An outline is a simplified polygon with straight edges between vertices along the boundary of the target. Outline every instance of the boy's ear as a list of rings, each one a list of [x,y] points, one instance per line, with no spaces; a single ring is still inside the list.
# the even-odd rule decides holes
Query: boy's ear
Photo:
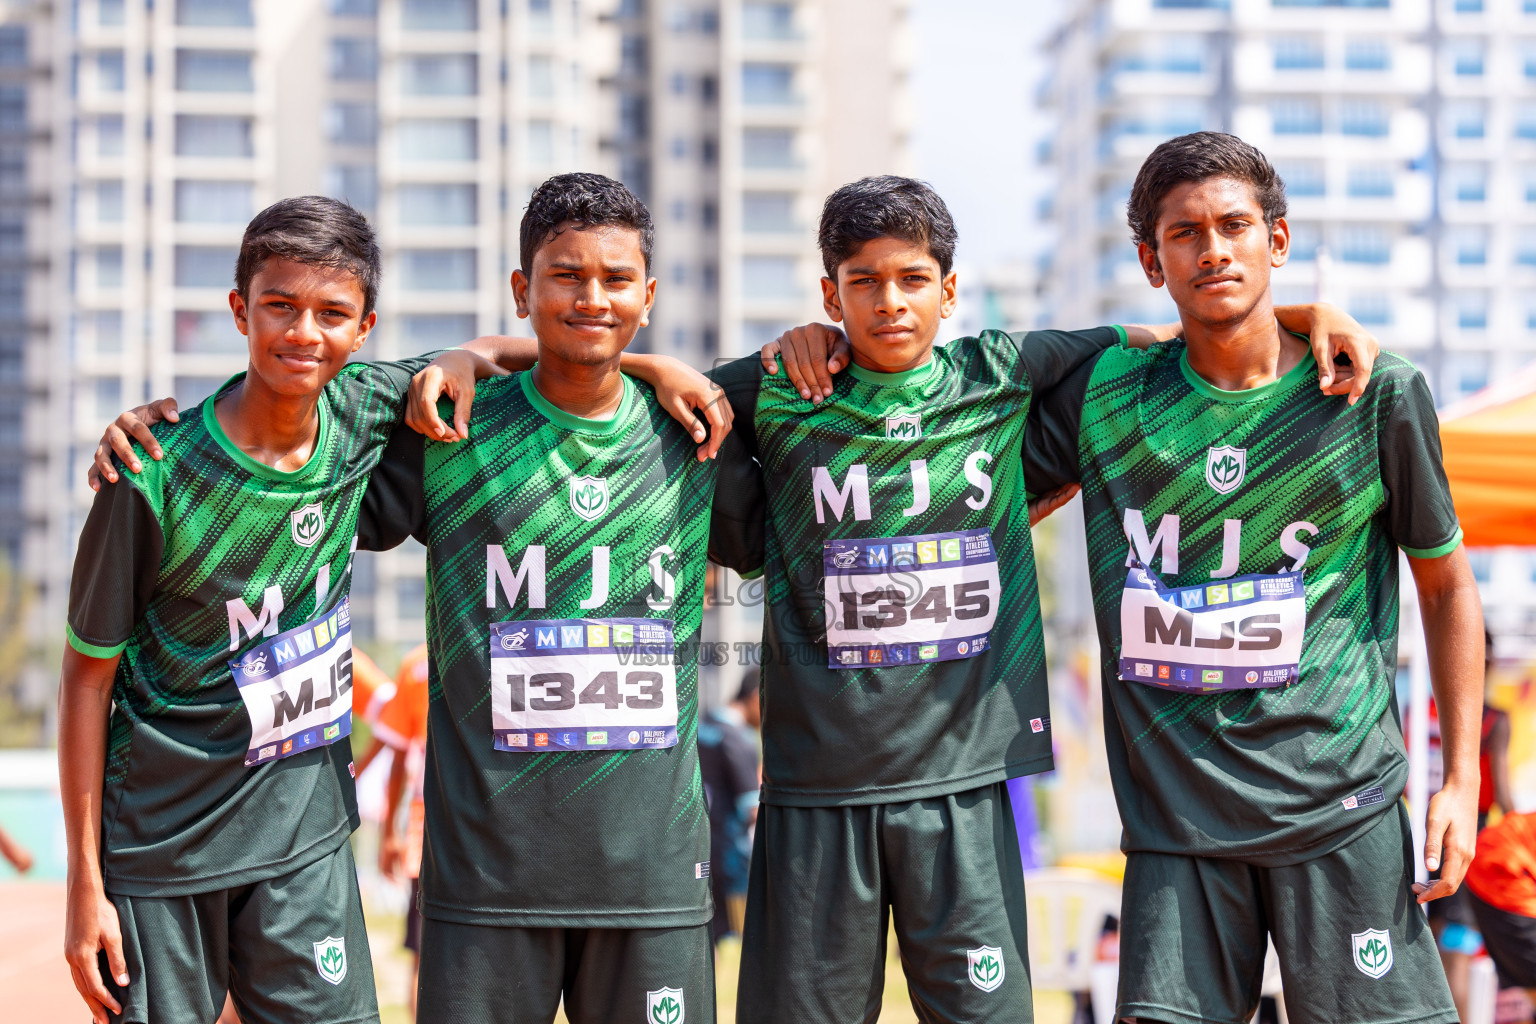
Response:
[[[228,299],[237,328],[243,336],[249,334],[248,313],[244,296],[236,289],[231,289]]]
[[[957,281],[957,272],[952,270],[941,280],[942,296],[940,310],[941,319],[951,317],[958,306]]]
[[[1164,276],[1156,250],[1146,243],[1142,242],[1138,244],[1138,259],[1150,285],[1155,288],[1161,288],[1165,282]]]
[[[1271,267],[1276,268],[1284,266],[1288,261],[1291,241],[1288,224],[1283,217],[1277,219],[1271,231],[1270,245],[1271,249]]]
[[[512,272],[510,282],[516,308],[518,318],[527,318],[530,314],[528,299],[529,281],[520,268]]]
[[[820,280],[823,297],[824,310],[834,322],[840,322],[844,319],[836,282],[832,279],[824,276]]]
[[[649,314],[654,306],[657,282],[657,279],[653,277],[648,277],[645,286],[646,295],[644,309],[640,323],[641,327],[648,326]]]
[[[360,322],[358,331],[355,337],[351,352],[355,353],[362,348],[376,323],[377,319],[377,311],[370,311]]]

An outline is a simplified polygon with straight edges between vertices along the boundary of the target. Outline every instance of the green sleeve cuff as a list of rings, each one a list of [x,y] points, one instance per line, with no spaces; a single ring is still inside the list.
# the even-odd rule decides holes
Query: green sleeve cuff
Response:
[[[1116,334],[1119,340],[1119,344],[1123,347],[1128,347],[1128,335],[1124,327],[1118,324],[1114,324],[1110,327]]]
[[[1421,549],[1400,545],[1401,550],[1410,557],[1422,559],[1430,559],[1442,557],[1452,552],[1463,540],[1463,530],[1458,526],[1452,538],[1448,541],[1436,547]]]
[[[764,577],[764,567],[759,567],[748,572],[739,572],[738,575],[745,580],[754,580]]]
[[[66,624],[66,635],[68,643],[78,652],[87,656],[100,659],[108,659],[118,656],[126,647],[127,641],[108,647],[96,645],[82,639],[73,631],[72,627]]]

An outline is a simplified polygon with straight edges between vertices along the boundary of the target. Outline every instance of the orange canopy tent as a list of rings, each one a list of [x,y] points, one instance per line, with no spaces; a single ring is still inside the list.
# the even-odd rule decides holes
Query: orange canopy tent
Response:
[[[1536,363],[1440,411],[1440,428],[1445,468],[1467,546],[1536,545]]]

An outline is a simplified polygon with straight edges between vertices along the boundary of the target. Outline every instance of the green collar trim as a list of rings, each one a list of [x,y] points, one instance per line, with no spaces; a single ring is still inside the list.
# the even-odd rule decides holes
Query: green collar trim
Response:
[[[315,473],[324,461],[319,457],[330,445],[331,422],[323,390],[316,406],[319,423],[318,435],[312,454],[303,466],[294,471],[283,471],[254,459],[238,447],[228,436],[217,419],[215,405],[216,399],[245,378],[246,372],[241,372],[230,378],[207,399],[202,404],[203,424],[216,443],[242,468],[254,475],[273,481],[287,483],[301,482]]]
[[[1184,378],[1196,392],[1211,400],[1231,404],[1241,404],[1264,400],[1281,391],[1287,390],[1316,373],[1314,356],[1309,348],[1299,363],[1280,378],[1255,388],[1236,391],[1229,391],[1215,387],[1193,370],[1188,363],[1188,343],[1179,356],[1179,368]],[[1309,340],[1303,335],[1294,335],[1304,341]]]
[[[524,395],[534,409],[557,426],[564,429],[594,435],[604,435],[613,433],[618,430],[628,416],[634,400],[634,385],[628,376],[622,374],[623,394],[619,406],[611,417],[604,419],[595,419],[577,416],[557,407],[541,394],[533,383],[531,370],[519,373],[519,383]]]
[[[855,363],[849,363],[848,372],[858,380],[879,387],[902,387],[921,382],[934,374],[939,362],[930,351],[929,361],[912,369],[896,373],[881,373],[861,367]]]

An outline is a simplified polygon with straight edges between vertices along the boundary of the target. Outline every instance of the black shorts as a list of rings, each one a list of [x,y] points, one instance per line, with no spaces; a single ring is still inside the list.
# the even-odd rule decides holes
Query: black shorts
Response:
[[[901,803],[823,807],[761,805],[751,863],[737,1012],[738,1024],[838,1024],[876,1019],[884,986],[887,934],[893,921],[911,999],[920,1020],[990,1024],[1026,1024],[1033,1019],[1025,918],[1024,878],[1015,824],[1005,782],[960,793]]]
[[[1480,899],[1463,884],[1463,889],[1473,910],[1488,953],[1498,970],[1501,988],[1516,987],[1529,989],[1536,988],[1536,919],[1497,908]]]
[[[238,887],[178,897],[110,896],[118,911],[130,981],[125,990],[112,983],[103,958],[101,976],[124,1008],[113,1024],[161,1024],[216,1021],[229,992],[243,1024],[348,1024],[379,1021],[375,985],[351,845],[346,842],[334,852],[287,874]]]

